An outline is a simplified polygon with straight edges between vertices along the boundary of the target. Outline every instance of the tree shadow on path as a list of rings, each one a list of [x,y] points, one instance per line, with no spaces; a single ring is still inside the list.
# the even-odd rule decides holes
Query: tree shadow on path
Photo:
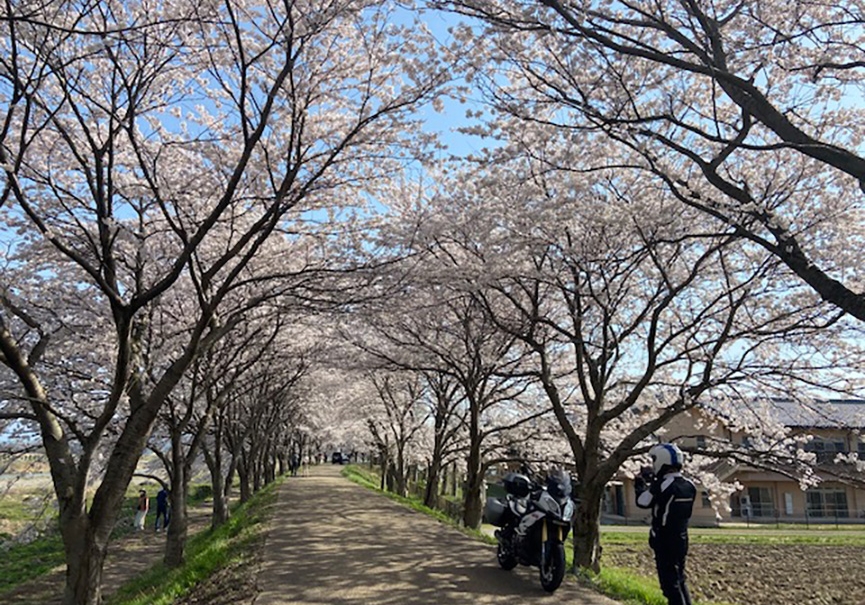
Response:
[[[507,572],[498,568],[494,549],[426,516],[407,509],[378,494],[354,484],[339,476],[340,467],[324,466],[314,467],[310,476],[288,480],[282,485],[266,543],[258,583],[260,593],[255,601],[255,605],[371,605],[375,604],[438,605],[498,604],[516,597],[522,603],[568,602],[589,605],[607,605],[615,602],[573,583],[564,584],[553,597],[541,590],[536,569],[523,567]]]

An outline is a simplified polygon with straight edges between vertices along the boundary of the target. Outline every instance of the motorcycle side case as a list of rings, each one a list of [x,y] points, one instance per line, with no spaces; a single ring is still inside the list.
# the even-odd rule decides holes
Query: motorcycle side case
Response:
[[[508,493],[520,498],[528,496],[531,488],[531,483],[527,476],[516,473],[510,473],[505,476],[503,481],[505,489]]]
[[[507,508],[506,503],[499,499],[492,497],[488,497],[484,509],[484,518],[486,522],[498,527],[502,527],[504,524],[504,515]]]

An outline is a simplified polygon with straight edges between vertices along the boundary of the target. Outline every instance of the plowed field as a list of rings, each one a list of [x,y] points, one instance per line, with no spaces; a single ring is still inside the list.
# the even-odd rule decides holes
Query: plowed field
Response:
[[[746,605],[865,605],[865,546],[802,544],[691,544],[687,571],[692,595],[701,600]],[[648,546],[610,544],[604,548],[603,564],[634,569],[647,576],[654,577],[654,562]]]

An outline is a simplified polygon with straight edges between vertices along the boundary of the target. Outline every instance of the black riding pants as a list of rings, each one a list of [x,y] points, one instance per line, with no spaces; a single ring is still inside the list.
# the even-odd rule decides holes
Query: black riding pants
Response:
[[[688,539],[686,534],[682,536],[674,536],[660,540],[656,538],[652,544],[655,554],[656,564],[659,581],[662,591],[668,601],[669,605],[691,605],[691,599],[686,585],[685,566],[688,549]]]

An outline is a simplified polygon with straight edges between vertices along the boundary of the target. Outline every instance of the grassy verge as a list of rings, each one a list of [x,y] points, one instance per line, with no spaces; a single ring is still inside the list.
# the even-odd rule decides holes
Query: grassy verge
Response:
[[[199,584],[220,570],[237,563],[249,555],[252,545],[258,538],[267,507],[275,501],[277,481],[257,493],[246,503],[234,510],[228,522],[216,530],[207,530],[190,538],[187,548],[187,561],[182,567],[170,570],[160,563],[147,572],[124,585],[107,601],[107,605],[168,605],[187,595]]]
[[[16,544],[4,550],[0,556],[0,594],[22,583],[37,577],[64,563],[65,557],[63,546],[60,536],[55,532],[53,532],[26,544]]]
[[[427,506],[418,498],[400,496],[379,488],[379,478],[377,474],[367,468],[356,465],[349,465],[342,470],[342,475],[352,481],[377,492],[392,500],[431,517],[445,524],[455,528],[465,534],[490,544],[496,544],[495,539],[479,530],[464,527],[458,522],[441,511]]]
[[[707,528],[690,528],[689,533],[690,544],[709,544],[756,545],[769,546],[798,544],[840,546],[865,546],[865,529],[852,528],[839,531],[799,527],[783,530]],[[634,545],[645,544],[647,540],[648,528],[638,531],[621,531],[607,527],[602,530],[601,539],[604,544]]]
[[[648,578],[635,574],[629,569],[604,566],[599,575],[583,570],[577,573],[578,580],[581,584],[589,586],[599,592],[628,605],[667,605],[667,600],[661,591],[655,578]]]
[[[57,532],[56,513],[46,493],[33,491],[18,493],[13,495],[5,494],[0,500],[0,518],[6,522],[4,526],[12,528],[9,533],[0,533],[0,594],[21,583],[43,574],[64,562],[64,554],[62,542]],[[34,534],[35,538],[25,543],[17,543],[14,537],[23,531]]]

